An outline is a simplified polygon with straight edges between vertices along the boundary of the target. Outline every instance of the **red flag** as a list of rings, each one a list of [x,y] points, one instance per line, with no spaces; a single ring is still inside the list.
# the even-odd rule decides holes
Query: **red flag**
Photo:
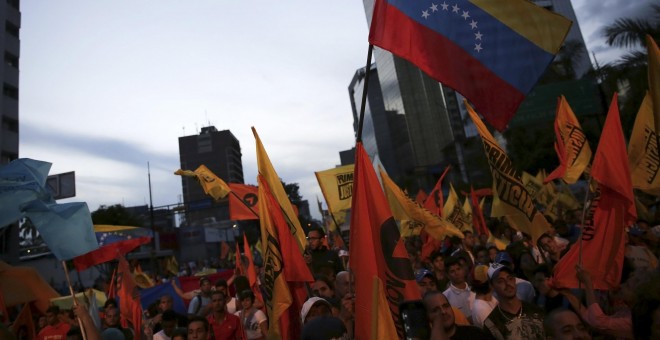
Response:
[[[251,289],[255,295],[256,298],[263,303],[263,299],[259,285],[257,279],[257,275],[256,270],[253,259],[252,252],[249,246],[246,235],[244,233],[243,237],[244,241],[244,251],[246,256],[248,260],[248,267],[246,272],[247,276]]]
[[[262,243],[265,249],[265,264],[266,276],[265,283],[267,303],[270,315],[276,315],[277,325],[270,325],[269,335],[276,335],[284,340],[300,334],[301,328],[300,311],[304,302],[307,298],[305,283],[314,281],[313,277],[302,256],[297,240],[292,236],[285,216],[279,203],[272,193],[263,176],[258,174],[260,190],[264,202],[260,202],[261,212]]]
[[[228,183],[231,190],[229,197],[230,220],[259,220],[257,202],[258,204],[258,190],[257,186],[232,183]]]
[[[421,298],[415,279],[411,263],[384,193],[381,188],[378,178],[361,142],[356,143],[356,160],[354,178],[350,236],[351,243],[349,260],[350,266],[355,274],[355,339],[363,339],[380,338],[384,336],[393,337],[397,334],[371,334],[375,315],[390,315],[389,320],[380,319],[379,322],[387,322],[386,325],[376,327],[378,332],[395,326],[399,337],[403,336],[403,324],[399,311],[398,304],[404,300],[416,300]],[[387,299],[389,311],[380,309],[377,302],[382,298],[371,298],[374,291],[381,291]],[[375,289],[373,287],[375,281],[384,289]]]
[[[136,248],[144,244],[151,242],[152,237],[140,237],[133,239],[129,239],[112,243],[87,253],[74,258],[73,263],[75,267],[78,271],[82,271],[90,267],[116,259],[118,253],[124,255],[132,251]]]
[[[141,322],[142,318],[142,311],[139,293],[137,286],[130,271],[130,266],[126,259],[120,254],[118,258],[119,263],[116,276],[117,280],[116,285],[116,294],[120,301],[120,314],[122,321],[131,323],[135,334],[141,334],[142,328]]]
[[[106,293],[108,299],[114,299],[116,296],[116,283],[115,285],[116,279],[116,274],[117,270],[116,267],[113,271],[108,289]]]
[[[442,240],[438,240],[427,233],[425,229],[422,229],[420,233],[420,237],[422,241],[422,248],[420,256],[423,261],[430,257],[431,254],[442,247]]]
[[[473,213],[472,216],[473,220],[473,224],[478,234],[482,234],[489,235],[490,233],[487,227],[483,213],[479,204],[477,195],[472,187],[470,193],[472,209]]]
[[[619,284],[623,268],[625,239],[625,227],[635,222],[636,214],[630,174],[627,159],[626,147],[619,116],[617,94],[615,94],[611,104],[594,159],[591,174],[599,185],[594,194],[583,228],[581,244],[582,248],[582,265],[591,275],[595,289],[610,290]],[[574,269],[579,260],[580,243],[576,243],[562,258],[555,267],[554,274],[554,283],[555,287],[578,288],[578,283]]]
[[[435,186],[426,199],[423,206],[428,210],[436,215],[441,216],[444,205],[444,199],[442,189],[442,182],[445,176],[450,169],[452,165],[448,165],[443,172],[437,182]]]
[[[220,259],[225,259],[228,257],[230,249],[228,245],[224,240],[223,242],[222,240],[221,245]]]
[[[0,292],[0,313],[2,313],[2,315],[0,315],[0,323],[5,323],[9,320],[9,316],[4,298],[4,294],[1,289]]]
[[[415,198],[415,202],[416,202],[421,205],[423,205],[428,195],[424,190],[420,188]]]
[[[11,327],[12,333],[17,335],[21,328],[25,327],[27,331],[27,335],[26,339],[35,339],[36,337],[35,327],[32,315],[31,308],[30,304],[25,304],[14,322]]]

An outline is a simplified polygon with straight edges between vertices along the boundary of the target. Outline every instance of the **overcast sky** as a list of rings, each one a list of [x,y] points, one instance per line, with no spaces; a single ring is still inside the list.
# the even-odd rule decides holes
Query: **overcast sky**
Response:
[[[130,1],[37,0],[22,2],[20,81],[20,157],[53,162],[51,174],[76,171],[77,197],[63,201],[86,201],[92,211],[103,205],[122,204],[126,206],[149,204],[146,162],[150,162],[154,207],[181,201],[181,180],[172,173],[179,168],[178,137],[199,133],[199,128],[211,124],[220,130],[229,129],[241,142],[245,183],[256,183],[255,142],[249,127],[256,128],[279,175],[287,183],[299,183],[303,197],[309,200],[313,215],[319,217],[315,204],[317,196],[323,198],[313,173],[339,165],[338,152],[355,146],[351,110],[347,87],[356,69],[364,67],[367,49],[367,27],[362,1],[230,1],[208,0],[182,1]],[[590,51],[595,51],[600,63],[615,59],[616,54],[605,48],[597,30],[617,17],[637,15],[648,2],[616,0],[600,1],[574,0],[574,6]]]

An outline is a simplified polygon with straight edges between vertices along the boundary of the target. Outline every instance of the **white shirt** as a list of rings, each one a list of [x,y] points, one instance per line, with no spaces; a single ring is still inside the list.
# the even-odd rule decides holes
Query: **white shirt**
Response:
[[[153,340],[171,340],[171,338],[164,333],[164,330],[162,330],[153,335]]]
[[[451,282],[448,287],[443,293],[446,297],[449,303],[454,307],[460,310],[465,316],[470,321],[472,313],[471,310],[472,304],[475,299],[476,295],[475,293],[470,291],[470,287],[466,283],[466,288],[462,289],[455,287]]]
[[[231,300],[226,304],[226,308],[227,312],[231,314],[235,314],[237,310],[237,300],[235,297],[231,297]]]
[[[479,299],[475,299],[472,304],[472,324],[480,328],[483,328],[483,322],[497,305],[498,303],[497,299],[491,296],[491,300],[489,301]]]
[[[243,310],[235,313],[236,316],[238,316],[248,339],[256,339],[261,338],[264,334],[261,333],[260,324],[267,321],[267,317],[261,310],[257,309],[252,315],[248,314],[245,316],[248,318],[244,318],[243,314]]]

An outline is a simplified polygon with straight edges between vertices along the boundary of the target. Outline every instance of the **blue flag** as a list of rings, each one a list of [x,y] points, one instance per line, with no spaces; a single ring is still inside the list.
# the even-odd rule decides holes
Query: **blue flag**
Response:
[[[0,167],[0,229],[21,219],[23,215],[21,207],[30,202],[39,199],[50,200],[50,195],[45,188],[46,179],[51,166],[51,163],[28,159],[17,159],[6,165]]]
[[[140,299],[142,307],[145,311],[153,302],[158,302],[161,297],[167,295],[171,296],[173,299],[173,310],[178,313],[183,315],[187,315],[187,310],[183,300],[176,292],[172,286],[172,282],[166,282],[161,284],[148,288],[140,290]],[[178,278],[176,278],[176,284],[179,286]]]
[[[94,232],[91,214],[85,202],[79,202],[59,204],[52,202],[46,202],[35,200],[24,207],[24,212],[36,227],[45,242],[56,257],[60,260],[68,260],[99,248]]]

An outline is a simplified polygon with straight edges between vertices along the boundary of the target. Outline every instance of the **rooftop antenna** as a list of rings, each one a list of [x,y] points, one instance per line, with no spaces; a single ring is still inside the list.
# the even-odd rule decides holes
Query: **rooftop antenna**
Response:
[[[185,136],[185,126],[186,125],[182,126],[183,135],[181,136]]]
[[[210,121],[208,117],[207,111],[205,108],[205,117],[207,121],[207,126],[211,126],[211,125]]]

